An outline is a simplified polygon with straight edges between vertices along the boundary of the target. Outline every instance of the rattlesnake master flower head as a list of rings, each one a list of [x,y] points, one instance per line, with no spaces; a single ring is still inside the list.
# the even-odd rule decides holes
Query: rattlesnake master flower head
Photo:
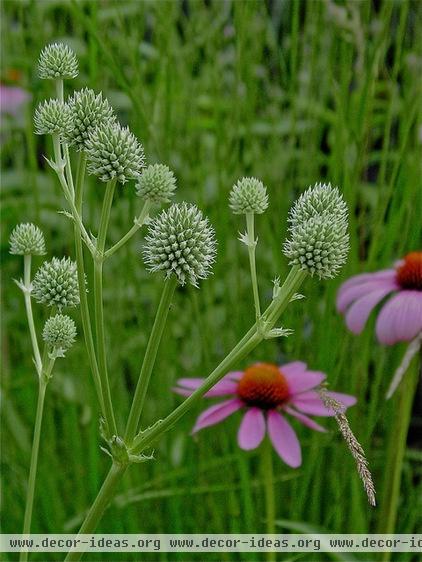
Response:
[[[155,203],[162,203],[169,202],[176,188],[176,179],[173,173],[166,165],[160,164],[154,164],[148,166],[143,172],[139,178],[136,187],[137,195],[143,199],[147,199]]]
[[[44,326],[42,336],[44,341],[53,348],[59,348],[65,351],[71,347],[75,341],[76,335],[77,333],[75,323],[68,315],[56,314],[47,320]]]
[[[251,213],[256,214],[261,214],[268,208],[268,197],[266,188],[260,180],[252,177],[246,177],[239,180],[233,187],[229,196],[229,205],[234,214],[247,214]]]
[[[75,78],[78,74],[78,61],[74,52],[70,47],[62,43],[52,43],[54,44],[47,45],[41,52],[38,63],[38,74],[41,79],[70,79]]]
[[[69,258],[54,258],[48,262],[44,262],[35,275],[33,282],[33,294],[37,301],[48,306],[57,306],[59,310],[65,307],[76,307],[79,303],[79,295],[76,263]]]
[[[214,231],[208,220],[196,206],[185,203],[171,205],[169,209],[162,211],[149,225],[149,230],[143,252],[144,260],[150,272],[162,271],[168,279],[173,274],[182,286],[187,282],[197,287],[199,279],[204,279],[211,274],[211,266],[215,260],[216,246]]]
[[[75,92],[68,102],[70,110],[73,127],[64,137],[69,146],[74,146],[77,151],[84,150],[90,133],[98,126],[105,124],[111,124],[115,122],[115,118],[112,108],[107,99],[103,99],[102,93],[97,94],[91,89],[86,88]]]
[[[290,260],[290,265],[296,265],[311,274],[326,279],[336,276],[346,261],[349,248],[347,209],[345,202],[337,189],[327,185],[322,187],[320,183],[313,188],[308,189],[296,202],[291,210],[289,219],[290,223],[289,231],[290,237],[284,244],[284,253]]]
[[[314,187],[310,187],[300,196],[291,209],[289,214],[288,221],[292,224],[302,223],[315,216],[322,213],[328,213],[336,215],[337,219],[343,218],[347,219],[348,212],[347,205],[337,187],[332,187],[331,184],[316,183]]]
[[[123,127],[117,123],[105,123],[95,128],[90,134],[86,142],[86,151],[88,158],[88,172],[95,175],[102,181],[107,182],[116,178],[120,183],[124,183],[132,179],[137,179],[145,165],[145,159],[143,147],[127,127]]]
[[[41,230],[35,225],[31,223],[21,223],[14,228],[10,236],[9,242],[10,244],[10,253],[18,255],[44,255],[46,252],[44,236]]]
[[[68,105],[55,99],[50,99],[40,104],[35,111],[34,117],[35,133],[40,135],[47,134],[56,134],[67,135],[73,128],[73,122],[71,113]]]

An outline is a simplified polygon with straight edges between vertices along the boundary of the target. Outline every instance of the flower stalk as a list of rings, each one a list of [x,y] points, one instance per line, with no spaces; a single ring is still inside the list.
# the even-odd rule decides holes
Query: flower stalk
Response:
[[[254,213],[247,213],[246,216],[248,247],[251,277],[253,291],[255,311],[257,321],[261,315],[259,294],[257,277],[256,266],[256,261],[255,257],[257,240],[255,242],[254,225]]]
[[[125,443],[131,444],[135,436],[144,405],[147,392],[158,349],[166,322],[173,295],[177,284],[177,278],[171,277],[165,281],[159,305],[152,330],[150,336],[141,369],[125,432]]]
[[[261,458],[262,472],[262,476],[264,484],[265,494],[266,524],[266,532],[269,534],[275,534],[275,513],[274,482],[273,459],[272,457],[273,453],[270,440],[266,437],[262,446]],[[273,550],[266,553],[268,562],[274,562],[276,559],[276,554]]]
[[[42,369],[42,363],[35,327],[32,308],[31,293],[31,255],[24,255],[24,288],[23,292],[28,324],[34,356],[34,360],[38,376],[41,377]]]

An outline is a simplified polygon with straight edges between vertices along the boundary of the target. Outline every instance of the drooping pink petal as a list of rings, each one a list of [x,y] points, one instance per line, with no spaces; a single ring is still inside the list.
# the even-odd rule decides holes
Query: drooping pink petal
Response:
[[[227,374],[226,377],[231,380],[238,381],[241,379],[244,373],[243,371],[232,371]]]
[[[362,331],[373,308],[386,296],[392,291],[391,286],[379,288],[362,297],[355,301],[349,308],[345,317],[347,326],[353,333],[358,334]]]
[[[340,292],[347,289],[352,286],[357,285],[369,281],[385,279],[394,280],[396,277],[396,269],[387,269],[375,272],[369,273],[364,273],[353,276],[346,281],[340,286],[339,291]]]
[[[305,372],[307,367],[307,364],[301,361],[294,361],[280,366],[280,371],[281,371],[283,375],[293,375],[291,376]]]
[[[284,407],[284,411],[291,415],[300,421],[304,425],[314,430],[321,432],[325,432],[328,430],[322,426],[317,423],[312,419],[305,415],[289,407]]]
[[[287,382],[290,394],[292,396],[311,389],[319,385],[326,377],[324,373],[316,371],[308,371],[300,372],[297,374],[285,373],[284,370],[282,371]]]
[[[268,434],[273,445],[277,453],[286,464],[294,468],[300,466],[302,461],[300,444],[295,432],[289,423],[276,410],[269,410],[267,416],[267,420]]]
[[[238,443],[240,447],[245,450],[252,450],[259,446],[265,435],[265,418],[263,412],[259,408],[253,407],[248,409],[243,418],[238,431]]]
[[[355,284],[339,291],[337,295],[336,305],[338,312],[344,313],[353,302],[376,290],[390,287],[391,292],[392,291],[400,289],[397,283],[394,279],[374,279],[363,283]]]
[[[195,433],[204,428],[218,423],[226,418],[236,411],[243,407],[243,403],[239,398],[234,398],[212,406],[201,413],[197,420],[192,432]]]
[[[206,397],[214,397],[235,394],[237,387],[237,383],[232,380],[228,379],[227,375],[204,395]],[[188,396],[191,394],[204,383],[205,379],[201,378],[182,378],[177,381],[178,386],[173,389],[176,393],[184,396]]]
[[[302,412],[308,414],[328,417],[334,415],[334,412],[326,407],[323,402],[318,393],[314,391],[309,391],[292,398],[291,403]],[[326,393],[343,405],[346,409],[356,403],[356,397],[346,394],[334,392],[330,392]]]
[[[422,292],[415,290],[402,290],[391,298],[382,308],[377,319],[376,328],[376,333],[379,341],[384,344],[388,345],[392,345],[400,341],[410,341],[416,337],[418,333],[422,331]]]

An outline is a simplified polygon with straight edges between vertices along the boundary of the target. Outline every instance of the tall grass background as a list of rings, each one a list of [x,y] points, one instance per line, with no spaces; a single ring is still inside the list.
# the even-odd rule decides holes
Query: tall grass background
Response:
[[[422,4],[418,1],[359,2],[277,1],[21,1],[2,1],[2,78],[13,68],[19,71],[18,83],[33,95],[30,102],[16,121],[2,117],[2,425],[2,532],[19,532],[22,525],[37,389],[21,294],[11,279],[21,277],[21,260],[8,254],[8,233],[17,222],[34,221],[45,231],[50,255],[74,255],[71,221],[56,212],[65,206],[57,180],[42,158],[52,150],[48,139],[33,135],[32,114],[38,102],[53,95],[51,83],[37,79],[35,62],[44,44],[61,39],[77,52],[81,70],[78,78],[65,84],[66,92],[86,86],[103,91],[145,146],[148,162],[166,162],[178,177],[177,199],[196,203],[207,213],[216,229],[219,249],[213,277],[196,288],[178,290],[163,338],[142,423],[147,424],[166,414],[180,402],[170,390],[179,376],[205,376],[253,322],[254,315],[246,249],[236,240],[243,223],[228,211],[227,198],[230,187],[242,175],[255,175],[266,183],[270,199],[269,212],[257,218],[259,281],[263,297],[271,299],[272,279],[288,271],[281,249],[288,210],[296,195],[318,179],[340,185],[351,211],[351,254],[341,279],[323,283],[308,280],[303,289],[307,299],[290,305],[281,322],[296,331],[291,338],[263,343],[238,369],[258,360],[279,362],[300,359],[327,373],[331,388],[358,396],[358,404],[349,411],[351,424],[366,450],[379,492],[388,471],[387,448],[394,439],[397,416],[397,396],[386,403],[383,395],[406,346],[382,347],[375,340],[372,317],[362,336],[350,335],[334,308],[338,284],[349,275],[387,267],[406,253],[421,247],[421,142]],[[197,414],[210,401],[204,401],[157,444],[154,461],[131,467],[98,530],[105,532],[153,532],[196,533],[265,532],[263,481],[258,452],[244,453],[235,444],[239,415],[192,438],[189,434]],[[97,409],[77,311],[79,342],[58,365],[46,401],[32,532],[76,532],[110,463],[100,449]],[[296,425],[303,448],[303,466],[293,471],[274,456],[276,509],[280,533],[301,523],[328,532],[369,532],[378,529],[383,508],[370,509],[350,455],[331,421],[329,434],[317,434]],[[160,293],[161,280],[146,273],[140,256],[141,234],[105,264],[105,311],[109,370],[119,426],[124,425]],[[419,391],[414,410],[403,470],[396,533],[415,532],[420,524],[421,422]],[[130,226],[140,206],[132,185],[119,188],[112,211],[109,243],[116,242]],[[96,233],[104,186],[90,177],[86,203],[86,224]],[[149,560],[261,560],[261,554],[180,555],[163,553],[144,557]],[[36,322],[40,328],[46,311],[36,306]],[[57,560],[60,555],[32,555],[33,560]],[[138,556],[114,554],[112,560],[137,560]],[[290,554],[281,559],[302,560],[308,556]],[[399,554],[394,559],[410,562],[410,554]],[[312,560],[327,560],[327,555],[314,554]],[[104,555],[90,555],[85,559],[104,560]]]

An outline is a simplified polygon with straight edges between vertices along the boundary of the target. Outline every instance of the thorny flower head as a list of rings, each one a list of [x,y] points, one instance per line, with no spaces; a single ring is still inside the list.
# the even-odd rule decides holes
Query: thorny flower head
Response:
[[[56,99],[51,99],[39,104],[34,115],[35,133],[40,135],[47,134],[60,134],[64,136],[72,130],[73,126],[73,119],[68,104],[61,102]]]
[[[75,341],[77,330],[74,322],[68,315],[56,314],[47,320],[44,326],[42,336],[44,341],[53,348],[60,349],[64,352],[69,349]]]
[[[295,203],[290,211],[289,220],[290,224],[289,229],[290,238],[285,242],[283,250],[285,254],[290,260],[290,265],[295,265],[313,275],[326,279],[335,277],[346,261],[349,248],[347,209],[344,201],[336,188],[332,188],[330,184],[316,184],[314,188],[309,188]]]
[[[106,182],[115,179],[121,183],[124,183],[132,179],[138,179],[145,165],[145,159],[143,147],[127,127],[123,127],[117,123],[111,123],[107,122],[100,125],[91,132],[86,142],[86,150],[88,158],[88,172],[97,176],[101,181]]]
[[[54,44],[47,45],[41,52],[38,63],[38,74],[41,79],[70,79],[75,78],[78,74],[78,61],[74,52],[69,46],[62,43],[52,43]]]
[[[148,166],[143,172],[139,178],[136,187],[137,195],[144,199],[148,199],[155,203],[162,203],[169,202],[172,197],[176,188],[176,179],[173,173],[166,165],[160,164],[154,164]]]
[[[64,307],[76,307],[79,303],[79,295],[76,263],[69,258],[65,258],[59,259],[54,257],[51,261],[45,262],[42,265],[37,271],[33,281],[33,294],[37,301],[48,306],[57,306],[60,311]]]
[[[234,214],[246,214],[250,213],[257,214],[261,214],[268,208],[268,198],[267,191],[263,183],[258,179],[251,177],[243,177],[233,187],[229,196],[229,205]]]
[[[112,108],[107,99],[103,99],[102,93],[97,94],[91,89],[85,88],[81,90],[74,92],[73,96],[68,100],[73,127],[64,137],[69,146],[74,146],[77,151],[84,150],[90,134],[97,126],[114,123],[115,119]]]
[[[35,225],[31,223],[21,223],[14,228],[10,236],[9,242],[10,244],[10,253],[18,255],[42,255],[46,253],[44,236],[41,230]]]
[[[210,275],[212,265],[215,259],[216,251],[216,244],[214,231],[208,220],[196,206],[185,203],[174,204],[167,210],[162,211],[149,225],[149,231],[143,252],[144,260],[150,272],[161,271],[165,274],[166,278],[175,275],[179,283],[183,285],[188,282],[197,287],[199,279],[204,279]]]

